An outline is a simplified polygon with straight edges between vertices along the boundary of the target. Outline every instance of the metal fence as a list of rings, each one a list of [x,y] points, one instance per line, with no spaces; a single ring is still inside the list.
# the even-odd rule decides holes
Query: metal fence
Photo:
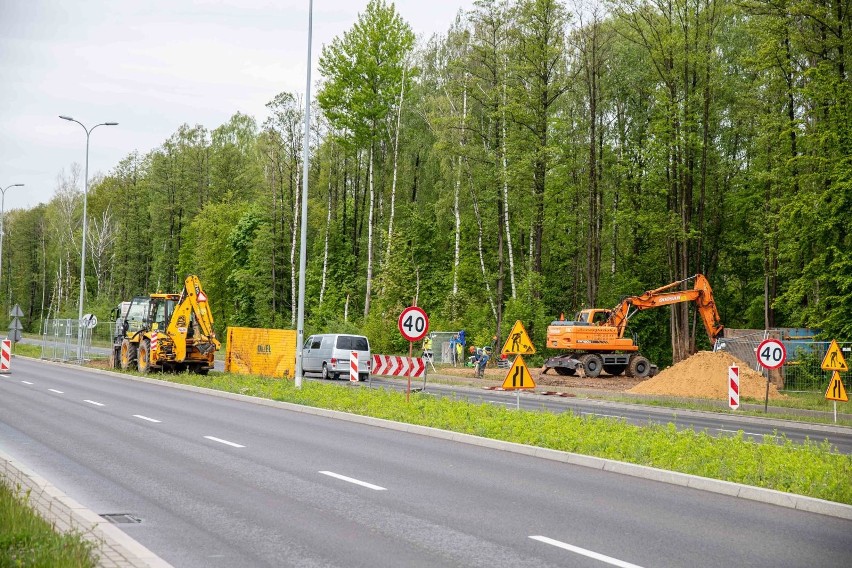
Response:
[[[433,343],[433,362],[441,364],[453,364],[455,360],[452,350],[452,345],[451,341],[459,332],[431,332]],[[462,358],[462,362],[456,364],[463,365],[465,354],[463,351]]]
[[[717,340],[715,349],[730,353],[755,370],[764,374],[780,389],[793,392],[824,392],[828,385],[831,373],[821,370],[821,363],[830,345],[831,341],[817,341],[810,338],[799,338],[785,334],[784,330],[769,330],[738,334],[733,337],[725,337]],[[768,371],[757,365],[756,350],[760,343],[767,338],[781,339],[787,352],[786,362],[780,369]],[[838,342],[845,359],[852,360],[852,342]]]
[[[82,335],[78,336],[80,329],[78,319],[45,319],[42,331],[41,358],[46,360],[81,363],[93,359],[103,359],[108,357],[116,322],[100,322],[94,328],[82,327]]]

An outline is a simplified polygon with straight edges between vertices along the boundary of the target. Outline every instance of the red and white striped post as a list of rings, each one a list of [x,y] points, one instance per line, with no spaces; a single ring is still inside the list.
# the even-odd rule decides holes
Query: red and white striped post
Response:
[[[350,351],[350,382],[357,383],[358,381],[358,351]]]
[[[0,346],[0,373],[6,374],[10,373],[11,345],[11,339],[2,339],[2,346]]]
[[[729,405],[731,409],[736,410],[740,404],[740,383],[739,370],[738,366],[733,365],[729,367],[728,374],[729,398]]]

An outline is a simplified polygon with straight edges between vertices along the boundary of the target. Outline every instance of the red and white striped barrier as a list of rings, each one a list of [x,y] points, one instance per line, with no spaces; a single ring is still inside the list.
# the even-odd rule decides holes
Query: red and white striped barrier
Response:
[[[158,347],[158,333],[157,331],[153,331],[151,335],[150,348],[151,353],[157,352],[156,351]]]
[[[739,370],[738,366],[730,366],[728,372],[729,394],[729,404],[730,408],[736,410],[740,404],[740,385]]]
[[[350,382],[354,382],[357,383],[359,379],[358,370],[358,351],[350,351]]]
[[[373,355],[372,367],[371,372],[376,375],[412,377],[423,377],[425,372],[425,364],[422,358],[414,358],[397,356],[379,355]]]
[[[2,346],[0,346],[0,373],[10,373],[11,345],[11,339],[2,339]]]

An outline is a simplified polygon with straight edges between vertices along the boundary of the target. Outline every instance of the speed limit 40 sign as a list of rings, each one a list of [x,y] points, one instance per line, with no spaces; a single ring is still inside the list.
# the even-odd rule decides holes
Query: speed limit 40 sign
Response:
[[[782,366],[786,359],[786,349],[781,341],[777,339],[765,339],[758,347],[756,351],[757,361],[761,366],[767,369],[776,369]]]
[[[400,332],[405,339],[412,342],[418,341],[425,337],[428,331],[429,325],[429,320],[424,310],[416,306],[412,306],[405,309],[400,315],[398,321],[398,327]]]

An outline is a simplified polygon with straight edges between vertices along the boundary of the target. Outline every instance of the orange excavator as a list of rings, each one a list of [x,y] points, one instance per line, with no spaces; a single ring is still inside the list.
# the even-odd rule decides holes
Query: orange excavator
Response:
[[[547,348],[569,350],[567,354],[549,358],[544,365],[545,372],[552,367],[558,375],[573,375],[582,368],[586,376],[597,377],[603,372],[615,376],[626,372],[628,376],[643,378],[654,375],[658,369],[640,351],[634,340],[623,336],[629,319],[639,311],[685,302],[695,302],[711,343],[722,335],[723,329],[709,282],[701,273],[693,276],[638,295],[623,299],[614,309],[585,309],[579,312],[573,321],[559,320],[552,322],[547,331]],[[694,288],[686,290],[675,290],[678,286],[694,280]]]

